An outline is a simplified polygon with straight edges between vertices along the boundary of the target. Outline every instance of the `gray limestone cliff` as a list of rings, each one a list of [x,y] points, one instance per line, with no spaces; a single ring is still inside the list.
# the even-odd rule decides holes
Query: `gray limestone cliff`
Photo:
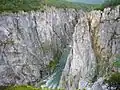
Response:
[[[74,28],[77,22],[76,20],[77,14],[75,10],[74,9],[69,10],[50,8],[45,9],[47,10],[41,11],[35,11],[37,12],[32,11],[27,13],[23,12],[20,12],[16,14],[1,14],[0,17],[0,85],[15,84],[13,83],[22,84],[33,83],[38,81],[39,82],[45,76],[50,74],[49,70],[46,68],[50,61],[54,58],[56,54],[60,53],[71,41],[72,39],[72,35],[74,31]]]
[[[103,10],[105,11],[92,11],[88,13],[82,12],[80,14],[80,18],[78,19],[78,23],[76,24],[75,29],[73,36],[73,42],[72,51],[69,56],[71,57],[69,58],[68,59],[62,75],[60,85],[61,85],[67,89],[65,90],[73,90],[81,88],[84,86],[88,86],[85,84],[89,84],[86,82],[94,82],[100,77],[102,77],[112,70],[112,65],[111,65],[114,60],[115,56],[120,54],[120,8],[119,6],[113,9],[109,8]],[[95,89],[98,90],[100,89]]]
[[[0,17],[0,85],[17,84],[27,84],[36,83],[43,79],[44,76],[48,76],[52,73],[46,68],[50,61],[54,59],[55,55],[59,53],[62,53],[64,49],[69,45],[73,46],[72,47],[68,56],[65,67],[63,70],[60,82],[60,87],[64,87],[67,90],[73,90],[81,88],[81,81],[92,81],[92,82],[96,81],[98,77],[101,77],[111,70],[111,65],[113,56],[120,53],[120,6],[116,6],[118,7],[112,9],[110,8],[104,9],[104,11],[97,11],[85,12],[81,10],[77,11],[73,9],[57,9],[53,7],[47,9],[43,11],[32,11],[27,13],[23,12],[6,14],[1,14]]]

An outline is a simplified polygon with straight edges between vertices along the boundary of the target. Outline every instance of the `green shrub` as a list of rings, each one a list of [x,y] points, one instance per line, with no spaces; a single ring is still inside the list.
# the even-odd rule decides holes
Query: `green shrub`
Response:
[[[7,89],[9,87],[7,86],[0,86],[0,89],[3,90]]]
[[[24,85],[22,86],[7,86],[9,87],[2,89],[5,90],[40,90],[42,89],[38,89],[31,86]]]
[[[119,68],[120,68],[120,55],[118,55],[117,54],[116,59],[113,63],[113,66]]]
[[[73,8],[77,10],[79,9],[83,9],[83,10],[87,11],[94,10],[92,9],[96,8],[97,5],[100,5],[98,4],[94,5],[96,4],[89,4],[81,3],[69,2],[65,0],[48,0],[47,3],[48,6],[54,6],[58,8]]]
[[[120,69],[120,54],[115,55],[112,57],[114,57],[113,66],[112,72],[108,73],[107,78],[106,76],[105,83],[107,83],[111,89],[112,86],[113,87],[117,88],[116,89],[116,90],[120,90],[120,73],[118,69],[119,67]]]
[[[21,10],[25,11],[38,10],[42,9],[43,7],[43,6],[47,5],[48,6],[55,6],[57,8],[68,8],[81,9],[89,11],[97,7],[98,5],[91,4],[77,3],[69,2],[65,0],[0,0],[0,12],[4,12],[5,11],[10,12],[8,11],[13,12],[17,12]]]
[[[62,54],[62,52],[58,50],[55,54],[53,58],[53,60],[51,60],[47,66],[47,68],[48,68],[53,72],[54,71],[56,67],[59,62],[59,60]]]
[[[105,0],[103,4],[102,2],[102,4],[95,7],[95,10],[99,10],[103,11],[104,9],[104,8],[118,6],[116,5],[120,5],[120,0]]]
[[[105,0],[104,4],[103,2],[103,7],[110,7],[115,6],[120,4],[120,0]]]
[[[30,86],[26,85],[23,85],[19,86],[0,86],[0,90],[64,90],[62,89],[54,89],[42,88],[37,88]]]
[[[20,10],[22,10],[27,11],[40,9],[42,6],[42,2],[41,4],[40,0],[0,0],[0,10],[1,12],[5,11],[9,11],[16,12]]]
[[[107,83],[108,83],[109,87],[119,87],[120,83],[120,73],[117,72],[113,74],[109,77],[107,77],[109,78],[104,81]]]

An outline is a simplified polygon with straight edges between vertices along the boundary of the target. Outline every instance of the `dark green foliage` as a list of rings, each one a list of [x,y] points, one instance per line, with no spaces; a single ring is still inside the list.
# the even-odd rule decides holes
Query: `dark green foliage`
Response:
[[[117,54],[116,59],[113,63],[113,66],[119,68],[120,68],[120,55],[118,55]]]
[[[103,2],[103,7],[112,7],[120,4],[120,0],[105,0],[104,4]]]
[[[64,90],[62,89],[54,89],[42,88],[37,88],[30,86],[26,85],[23,85],[19,86],[0,86],[0,90]]]
[[[120,68],[120,55],[119,54],[114,56],[115,58],[115,59],[113,63],[113,68],[112,72],[113,72],[115,73],[110,73],[106,80],[105,79],[106,84],[107,82],[110,88],[112,87],[115,87],[117,89],[115,90],[120,90],[120,72],[118,72],[118,68]],[[116,70],[115,71],[115,69],[116,69]]]
[[[42,89],[38,89],[31,86],[23,85],[25,86],[10,86],[6,89],[4,90],[40,90]]]
[[[113,74],[106,80],[105,81],[107,84],[108,82],[109,87],[115,87],[120,89],[120,73],[117,72]]]
[[[55,55],[54,54],[53,61],[52,59],[47,67],[48,68],[53,72],[56,67],[56,65],[57,65],[62,54],[61,51],[58,50]]]
[[[0,0],[0,10],[1,12],[5,11],[9,11],[16,12],[20,10],[22,10],[27,11],[40,9],[42,6],[42,2],[39,0]]]
[[[71,8],[78,9],[82,9],[86,11],[89,11],[94,9],[94,7],[95,9],[97,5],[100,5],[98,4],[94,5],[96,4],[88,4],[80,3],[70,2],[63,0],[48,0],[47,3],[48,6],[54,6],[58,8]]]
[[[9,87],[7,86],[0,86],[0,89],[3,90],[7,89]]]
[[[81,9],[89,11],[94,9],[100,5],[98,4],[99,5],[90,4],[78,3],[74,3],[63,0],[0,0],[0,12],[4,12],[5,11],[10,12],[8,11],[13,12],[17,12],[21,10],[25,11],[38,10],[39,10],[45,6],[54,6],[58,8],[68,8]]]
[[[97,6],[96,7],[94,10],[99,10],[103,11],[105,7],[104,8],[102,4]]]
[[[71,8],[78,9],[82,9],[86,11],[89,11],[94,9],[98,10],[102,10],[106,7],[108,7],[115,6],[120,4],[120,0],[106,0],[102,5],[98,4],[87,4],[81,3],[69,2],[65,0],[0,0],[0,12],[6,11],[9,12],[7,11],[17,12],[21,10],[26,11],[37,10],[41,10],[39,9],[44,8],[42,7],[46,5],[49,6],[54,6],[58,8]]]
[[[103,11],[104,9],[104,8],[118,6],[116,5],[120,5],[120,0],[105,0],[103,4],[96,6],[95,10],[99,10]]]

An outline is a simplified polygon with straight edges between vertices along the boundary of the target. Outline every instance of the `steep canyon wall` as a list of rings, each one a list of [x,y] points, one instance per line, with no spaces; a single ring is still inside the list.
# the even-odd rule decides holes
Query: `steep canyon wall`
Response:
[[[43,11],[20,12],[19,13],[1,14],[0,17],[0,85],[17,84],[23,84],[35,82],[39,81],[45,76],[50,75],[49,70],[45,68],[49,63],[55,57],[56,53],[60,52],[62,53],[65,48],[70,45],[72,46],[72,49],[70,50],[64,70],[63,70],[60,82],[60,86],[66,88],[66,90],[74,90],[80,88],[80,80],[90,81],[90,80],[94,82],[97,78],[97,77],[101,77],[111,70],[111,65],[114,55],[120,54],[120,6],[116,6],[118,7],[112,9],[110,8],[104,9],[104,11],[97,11],[85,12],[81,10],[77,11],[73,9],[57,9],[53,7],[47,9]]]

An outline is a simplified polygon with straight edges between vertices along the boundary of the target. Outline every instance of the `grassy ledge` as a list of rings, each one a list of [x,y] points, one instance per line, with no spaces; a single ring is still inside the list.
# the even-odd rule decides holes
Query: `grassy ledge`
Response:
[[[55,89],[43,88],[37,88],[30,86],[26,85],[22,85],[20,86],[0,86],[0,89],[3,90],[64,90],[62,89]]]

